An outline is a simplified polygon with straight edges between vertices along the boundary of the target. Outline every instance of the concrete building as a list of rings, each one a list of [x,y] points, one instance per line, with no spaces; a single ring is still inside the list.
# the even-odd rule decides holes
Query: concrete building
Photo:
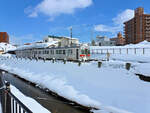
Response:
[[[125,27],[124,30],[125,34],[126,44],[134,43],[135,44],[140,42],[146,40],[150,41],[150,14],[144,14],[144,8],[140,7],[136,9],[135,8],[135,13],[134,18],[133,18],[130,20],[124,23]]]
[[[9,34],[8,36],[7,32],[0,32],[0,44],[1,42],[8,43],[9,43]]]
[[[120,32],[117,34],[117,37],[109,39],[112,41],[115,41],[117,46],[121,46],[126,44],[125,39]]]
[[[95,45],[98,46],[115,46],[116,45],[115,41],[111,41],[110,38],[103,36],[97,36],[95,41]]]

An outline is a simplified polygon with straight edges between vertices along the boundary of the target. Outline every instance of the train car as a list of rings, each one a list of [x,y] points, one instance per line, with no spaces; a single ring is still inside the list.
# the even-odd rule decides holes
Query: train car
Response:
[[[81,60],[79,61],[86,60],[90,60],[90,51],[89,46],[88,46],[80,45],[82,46],[66,47],[59,47],[43,48],[31,48],[17,49],[15,52],[15,53],[17,57],[28,58],[44,59],[54,59],[65,60],[63,59],[68,60],[74,60],[78,61]]]

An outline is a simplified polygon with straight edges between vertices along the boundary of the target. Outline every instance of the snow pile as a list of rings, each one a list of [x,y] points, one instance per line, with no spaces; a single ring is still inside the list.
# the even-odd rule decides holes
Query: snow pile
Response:
[[[6,43],[0,43],[0,50],[4,50],[4,52],[6,52],[10,50],[15,50],[16,48],[16,47],[10,44]]]
[[[29,108],[33,113],[50,113],[47,109],[43,108],[40,104],[35,101],[34,99],[27,97],[21,93],[18,89],[11,85],[10,88],[11,88],[11,92],[18,98],[19,98],[20,101],[24,103],[23,104]]]
[[[37,48],[46,48],[52,45],[56,45],[54,44],[58,43],[58,41],[54,41],[45,43],[44,42],[40,43],[34,43],[30,45],[26,45],[20,46],[16,49],[20,50],[26,49]]]
[[[49,61],[44,62],[42,61],[37,61],[33,60],[33,61],[21,59],[11,58],[4,58],[0,58],[0,68],[16,74],[25,79],[33,82],[40,86],[40,87],[47,88],[66,98],[76,102],[85,106],[94,107],[101,109],[93,112],[100,113],[130,113],[126,111],[137,113],[150,113],[150,97],[149,99],[150,92],[149,88],[150,84],[142,81],[130,71],[125,70],[125,61],[117,61],[103,62],[102,68],[97,68],[97,62],[83,63],[80,67],[75,63],[70,63],[64,64],[61,62],[53,63]]]

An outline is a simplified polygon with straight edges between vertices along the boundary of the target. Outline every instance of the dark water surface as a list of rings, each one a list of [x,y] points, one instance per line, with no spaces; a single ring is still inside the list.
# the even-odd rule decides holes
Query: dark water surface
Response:
[[[40,89],[33,86],[26,82],[25,82],[22,80],[16,77],[9,73],[5,73],[3,77],[4,77],[4,79],[8,81],[14,86],[21,91],[24,95],[34,99],[35,100],[45,108],[51,112],[54,113],[90,113],[90,112],[85,110],[85,111],[74,107],[70,105],[69,104],[64,102],[49,94],[41,90]]]

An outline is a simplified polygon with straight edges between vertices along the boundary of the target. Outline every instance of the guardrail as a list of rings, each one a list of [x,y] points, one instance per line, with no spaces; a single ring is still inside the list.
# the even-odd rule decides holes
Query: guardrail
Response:
[[[33,113],[30,109],[25,106],[20,100],[11,93],[10,87],[10,83],[6,81],[3,80],[2,75],[1,73],[0,75],[0,87],[1,85],[0,92],[1,101],[2,111],[4,113]]]
[[[99,48],[97,49],[93,49],[89,50],[91,51],[91,54],[104,54],[108,53],[113,54],[132,54],[137,55],[137,54],[141,55],[150,54],[150,48],[101,48],[103,49]]]

